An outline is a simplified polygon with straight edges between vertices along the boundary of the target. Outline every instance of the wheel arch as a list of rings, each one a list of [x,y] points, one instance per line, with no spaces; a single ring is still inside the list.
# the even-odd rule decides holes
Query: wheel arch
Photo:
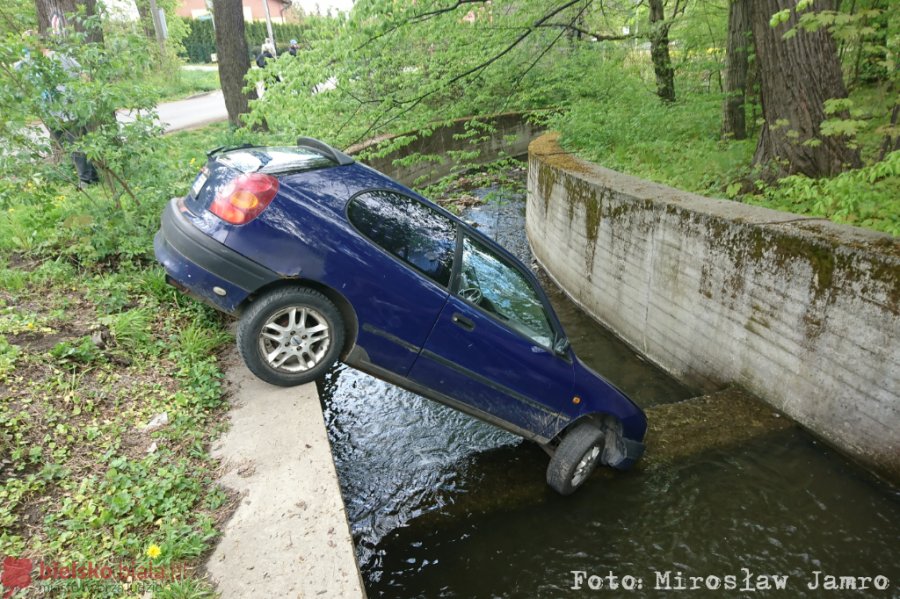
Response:
[[[251,293],[240,305],[236,311],[236,315],[242,314],[251,303],[261,296],[276,290],[289,287],[313,289],[326,296],[338,308],[345,325],[345,337],[340,357],[343,361],[355,345],[358,334],[359,326],[356,313],[349,301],[340,293],[331,287],[310,279],[279,279],[263,286]]]
[[[554,440],[553,451],[568,431],[583,422],[589,422],[604,431],[606,440],[602,462],[607,465],[620,470],[628,469],[638,461],[644,452],[645,446],[642,441],[630,439],[625,435],[625,424],[620,417],[614,414],[603,412],[592,412],[580,416],[568,424]]]
[[[554,446],[558,445],[559,441],[573,428],[583,422],[589,422],[604,430],[616,430],[621,436],[621,420],[616,416],[612,414],[603,412],[593,412],[580,415],[571,421],[562,429],[557,434],[549,443]]]
[[[620,419],[616,415],[604,412],[591,412],[582,414],[571,421],[556,434],[551,441],[545,444],[541,445],[545,452],[552,457],[563,438],[573,429],[583,422],[588,422],[599,428],[605,432],[613,431],[618,439],[622,439],[622,424]]]

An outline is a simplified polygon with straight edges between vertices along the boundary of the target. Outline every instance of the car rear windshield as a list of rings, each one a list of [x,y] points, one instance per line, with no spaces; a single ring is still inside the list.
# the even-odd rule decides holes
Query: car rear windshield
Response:
[[[282,175],[336,165],[331,159],[304,148],[294,147],[253,147],[232,150],[224,152],[215,157],[220,163],[244,173],[256,172],[274,175]]]

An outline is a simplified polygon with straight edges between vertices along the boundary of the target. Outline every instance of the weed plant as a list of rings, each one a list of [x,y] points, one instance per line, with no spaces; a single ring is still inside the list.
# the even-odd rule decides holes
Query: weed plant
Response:
[[[765,182],[749,167],[759,131],[752,131],[749,139],[738,141],[721,139],[722,94],[687,86],[676,103],[665,104],[656,100],[653,89],[637,67],[629,71],[616,68],[614,73],[600,73],[601,77],[619,76],[616,84],[605,87],[602,93],[584,91],[565,112],[555,117],[552,126],[562,132],[562,144],[585,158],[610,168],[700,194],[731,199],[804,215],[828,218],[837,222],[861,226],[900,236],[900,151],[890,154],[880,161],[877,149],[883,138],[875,133],[887,123],[872,119],[856,140],[867,163],[863,168],[845,172],[831,179],[812,179],[798,174],[770,183]],[[865,105],[890,100],[866,88],[859,88],[850,97]],[[886,115],[889,110],[878,110],[874,114]],[[749,106],[748,111],[751,117],[755,107]]]
[[[217,526],[228,513],[232,499],[215,484],[215,465],[206,448],[220,431],[224,405],[218,349],[231,338],[217,313],[169,288],[152,256],[152,241],[164,202],[187,189],[204,159],[204,150],[233,140],[223,126],[163,138],[144,160],[149,167],[131,182],[139,202],[120,201],[98,185],[81,191],[71,185],[46,179],[39,171],[20,171],[0,182],[0,555],[28,557],[46,563],[136,564],[140,566],[185,566],[185,581],[107,581],[73,580],[48,582],[45,591],[60,597],[137,597],[149,591],[156,597],[213,597],[210,585],[195,570],[217,536]],[[144,430],[148,421],[165,412],[169,423],[155,431]]]

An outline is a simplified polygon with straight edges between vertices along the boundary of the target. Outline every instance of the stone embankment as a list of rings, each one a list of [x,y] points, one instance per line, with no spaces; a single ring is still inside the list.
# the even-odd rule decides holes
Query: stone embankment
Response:
[[[577,159],[560,147],[553,133],[537,138],[529,148],[527,231],[535,256],[555,280],[578,304],[644,355],[681,380],[708,392],[732,383],[745,388],[847,454],[896,481],[900,473],[900,242],[890,236],[825,221],[692,194],[632,177]]]

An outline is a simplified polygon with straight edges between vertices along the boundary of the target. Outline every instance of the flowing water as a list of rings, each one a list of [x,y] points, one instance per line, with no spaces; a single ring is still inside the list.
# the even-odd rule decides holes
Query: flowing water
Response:
[[[369,597],[480,597],[647,596],[726,597],[900,597],[900,492],[875,479],[796,428],[778,432],[735,449],[714,451],[654,470],[596,476],[572,497],[558,497],[542,483],[548,457],[534,445],[486,424],[339,364],[320,384],[320,393],[359,561]],[[645,407],[685,399],[695,394],[647,362],[578,309],[545,276],[538,273],[579,356]],[[475,193],[501,196],[462,215],[531,264],[525,233],[523,192],[483,189]],[[824,590],[830,576],[873,577],[853,581],[867,590]]]

